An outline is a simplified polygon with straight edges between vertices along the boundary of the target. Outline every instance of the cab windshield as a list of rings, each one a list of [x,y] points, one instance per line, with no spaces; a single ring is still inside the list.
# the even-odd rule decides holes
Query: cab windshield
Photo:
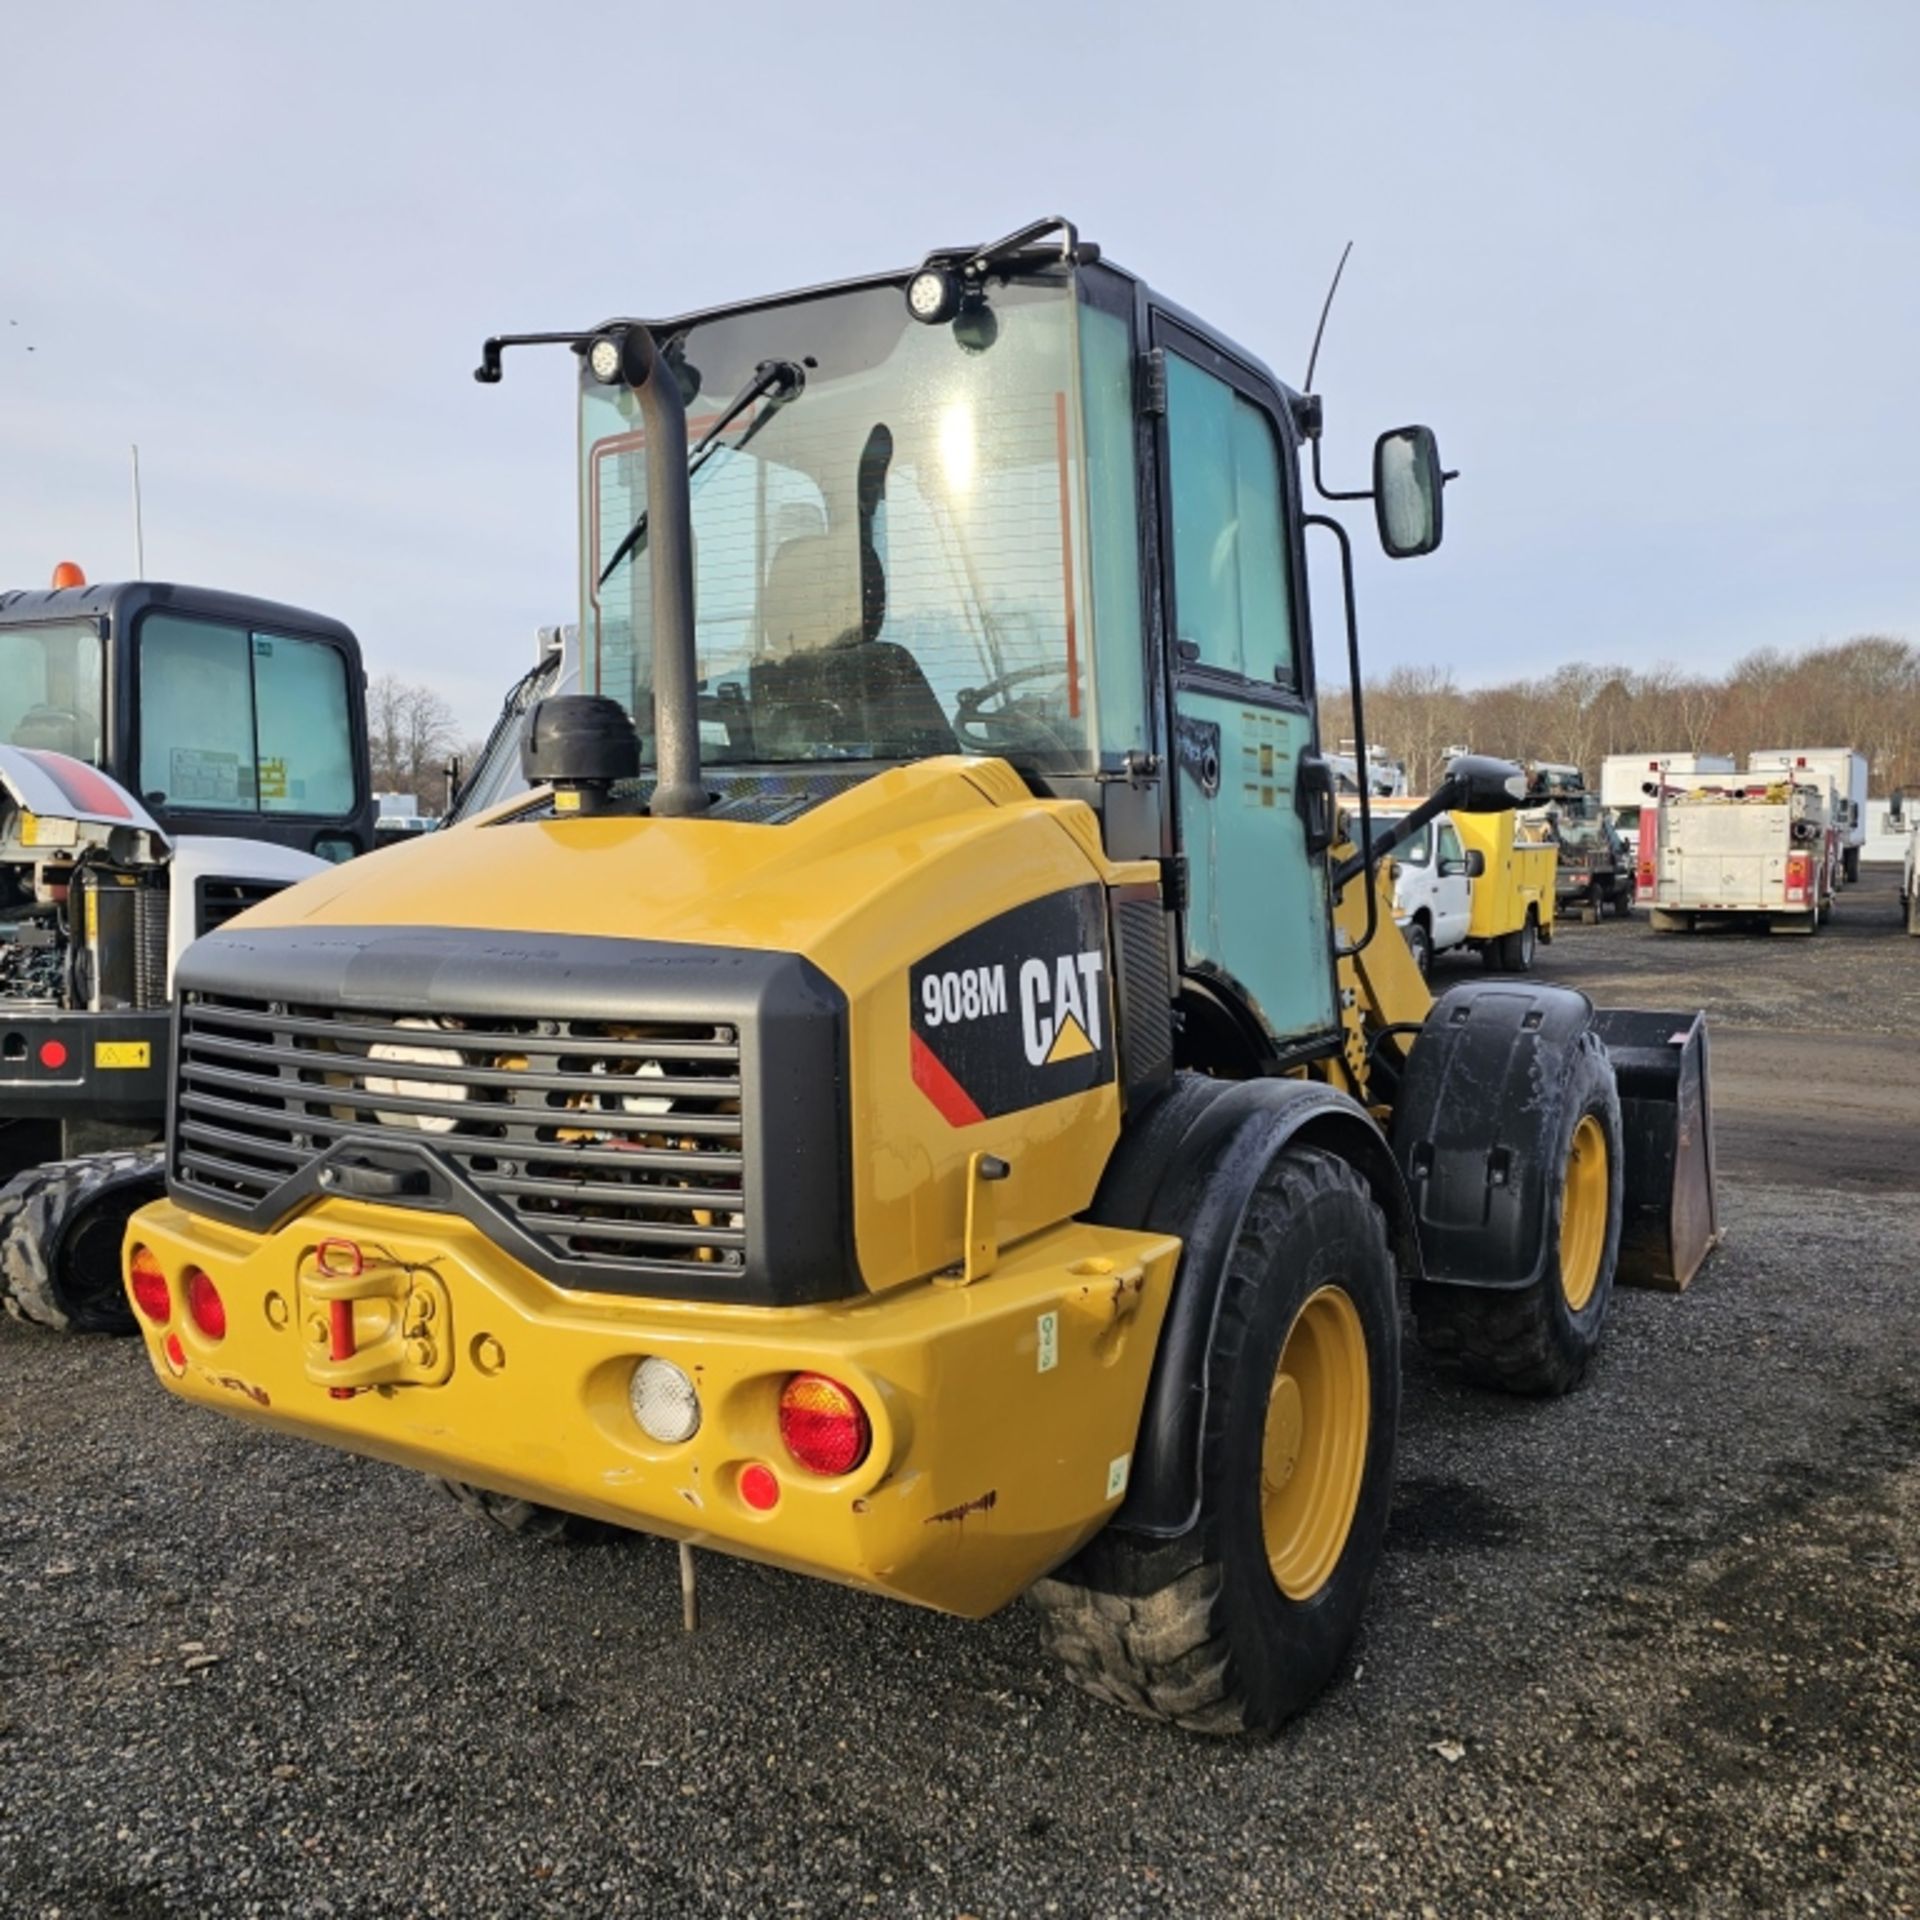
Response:
[[[102,642],[95,622],[78,620],[0,629],[0,740],[16,746],[55,751],[98,766],[102,755]]]
[[[696,446],[765,361],[789,361],[804,381],[792,398],[751,405],[726,428],[692,479],[700,746],[705,764],[911,759],[954,751],[1000,755],[1043,771],[1081,769],[1093,756],[1092,680],[1086,665],[1083,473],[1074,290],[1064,278],[994,286],[989,308],[937,326],[913,320],[898,285],[863,288],[726,314],[694,325],[665,345],[687,398],[689,442]],[[648,764],[653,763],[649,551],[644,541],[599,580],[646,506],[644,437],[633,395],[582,374],[583,629],[587,680],[630,707]]]

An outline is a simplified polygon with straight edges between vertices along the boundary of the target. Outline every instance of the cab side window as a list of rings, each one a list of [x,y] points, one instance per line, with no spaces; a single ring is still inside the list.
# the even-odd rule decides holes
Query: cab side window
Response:
[[[1167,356],[1167,425],[1173,525],[1173,567],[1176,633],[1187,663],[1268,686],[1297,688],[1282,468],[1274,425],[1263,410],[1213,375],[1170,351]]]
[[[1464,869],[1465,860],[1463,847],[1457,831],[1451,823],[1444,821],[1438,824],[1438,859],[1443,873],[1451,869]]]

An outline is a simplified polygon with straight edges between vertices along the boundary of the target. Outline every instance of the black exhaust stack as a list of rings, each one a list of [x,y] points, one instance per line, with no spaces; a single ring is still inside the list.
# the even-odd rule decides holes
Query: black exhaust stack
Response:
[[[688,445],[684,398],[644,322],[609,322],[590,333],[547,333],[495,336],[485,340],[475,380],[496,385],[502,377],[502,356],[507,347],[564,344],[583,355],[594,378],[609,382],[618,377],[634,392],[646,430],[648,508],[629,541],[644,527],[651,552],[654,725],[658,775],[649,810],[658,817],[704,814],[711,802],[700,773]],[[601,803],[626,750],[612,739],[618,733],[604,713],[588,715],[573,695],[549,701],[541,775],[578,796],[571,804],[584,810]]]
[[[685,407],[678,383],[664,366],[649,328],[630,323],[620,340],[621,374],[637,399],[645,426],[653,647],[653,692],[658,780],[649,806],[653,816],[689,816],[706,812],[710,801],[700,771],[688,446]]]

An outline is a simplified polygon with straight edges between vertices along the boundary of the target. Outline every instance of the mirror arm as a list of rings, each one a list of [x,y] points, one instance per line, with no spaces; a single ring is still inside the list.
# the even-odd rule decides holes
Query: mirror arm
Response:
[[[1318,514],[1302,515],[1302,528],[1317,527],[1330,532],[1339,545],[1347,653],[1354,732],[1354,757],[1358,774],[1361,854],[1338,867],[1330,877],[1333,896],[1337,897],[1354,872],[1367,868],[1372,816],[1361,666],[1357,627],[1357,612],[1351,540],[1344,526],[1334,518]],[[1366,892],[1366,926],[1361,939],[1349,950],[1354,956],[1365,950],[1378,930],[1377,890],[1369,876]],[[1314,441],[1316,486],[1318,482],[1318,439]]]
[[[1339,491],[1328,488],[1323,479],[1321,463],[1321,439],[1318,429],[1317,414],[1314,421],[1315,430],[1310,438],[1312,479],[1317,493],[1329,502],[1352,501],[1371,501],[1376,497],[1371,490],[1359,491]],[[1317,408],[1317,396],[1314,403]]]

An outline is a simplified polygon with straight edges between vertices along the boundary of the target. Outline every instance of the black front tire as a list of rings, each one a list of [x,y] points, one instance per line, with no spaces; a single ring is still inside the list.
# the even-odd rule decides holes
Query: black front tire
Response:
[[[1613,1071],[1599,1037],[1589,1032],[1570,1058],[1559,1126],[1550,1149],[1562,1176],[1554,1182],[1545,1228],[1546,1250],[1542,1273],[1525,1289],[1498,1289],[1427,1282],[1414,1285],[1413,1304],[1419,1339],[1443,1368],[1474,1384],[1534,1396],[1564,1395],[1580,1383],[1598,1350],[1615,1276],[1623,1215],[1624,1155],[1620,1101]],[[1590,1295],[1576,1308],[1563,1283],[1563,1223],[1569,1188],[1567,1173],[1581,1121],[1590,1117],[1598,1123],[1607,1151],[1606,1219],[1598,1270]]]
[[[1153,1543],[1111,1528],[1028,1596],[1045,1616],[1047,1638],[1077,1684],[1100,1699],[1203,1733],[1270,1731],[1306,1708],[1333,1679],[1358,1629],[1388,1523],[1400,1391],[1399,1314],[1385,1222],[1364,1181],[1349,1164],[1323,1151],[1292,1146],[1278,1153],[1255,1192],[1230,1255],[1208,1356],[1199,1517],[1178,1539]],[[1284,1593],[1269,1561],[1262,1515],[1263,1451],[1276,1370],[1301,1309],[1330,1287],[1347,1296],[1364,1337],[1368,1406],[1358,1492],[1337,1559],[1318,1586],[1300,1599]]]
[[[1431,931],[1424,922],[1416,919],[1408,923],[1405,932],[1406,941],[1419,972],[1423,978],[1430,975],[1434,956]]]

